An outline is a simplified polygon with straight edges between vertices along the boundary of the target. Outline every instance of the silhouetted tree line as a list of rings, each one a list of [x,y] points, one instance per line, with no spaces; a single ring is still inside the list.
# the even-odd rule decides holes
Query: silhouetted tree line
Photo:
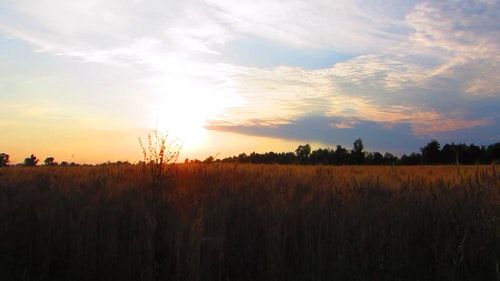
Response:
[[[441,148],[440,142],[433,140],[424,147],[420,148],[421,154],[408,157],[406,158],[415,158],[410,161],[419,164],[474,164],[497,163],[500,161],[500,142],[487,146],[478,146],[473,144],[467,145],[462,143],[456,144],[454,143],[446,144]]]
[[[43,161],[43,165],[48,166],[75,166],[79,165],[74,162],[69,162],[65,161],[59,162],[61,163],[56,162],[54,157],[48,157]],[[27,167],[37,166],[37,164],[41,161],[33,154],[32,153],[29,157],[25,158],[23,162],[15,165],[19,166],[29,166]],[[4,166],[8,166],[10,162],[10,158],[9,154],[5,153],[0,153],[0,167]]]
[[[212,155],[203,161],[186,159],[184,163],[202,163],[209,164],[214,162],[235,163],[278,164],[289,164],[314,165],[318,164],[329,165],[422,165],[445,164],[460,164],[464,165],[500,163],[500,142],[486,146],[483,145],[479,146],[472,144],[468,145],[461,143],[457,144],[453,143],[442,146],[437,140],[432,140],[423,147],[421,147],[419,153],[415,152],[408,155],[404,154],[400,157],[388,152],[383,153],[377,152],[368,152],[364,151],[364,145],[362,139],[356,139],[353,144],[353,149],[349,150],[338,144],[335,149],[327,148],[320,148],[316,150],[312,150],[310,144],[299,145],[294,152],[283,152],[279,153],[273,152],[259,153],[253,152],[249,154],[242,153],[237,156],[228,157],[223,159],[216,159]],[[76,163],[63,161],[59,163],[55,161],[54,157],[47,157],[43,162],[45,166],[76,166]],[[16,165],[31,166],[36,166],[39,160],[33,153],[29,157],[25,158],[23,163]],[[0,153],[0,167],[9,165],[10,162],[8,153]],[[102,163],[105,164],[129,164],[131,163],[118,161],[114,163],[110,162]]]
[[[487,146],[479,146],[472,144],[468,145],[464,144],[446,144],[441,148],[439,141],[433,140],[420,149],[420,153],[414,152],[408,155],[404,154],[400,157],[388,152],[383,153],[377,152],[365,152],[362,139],[356,139],[353,144],[353,149],[349,150],[338,144],[335,149],[327,148],[320,148],[316,150],[311,150],[311,146],[308,144],[298,146],[295,152],[284,152],[280,153],[268,152],[262,154],[254,152],[248,155],[245,153],[219,160],[210,159],[202,162],[207,163],[217,162],[234,163],[278,164],[303,164],[346,165],[412,165],[435,164],[487,164],[500,162],[500,142]]]

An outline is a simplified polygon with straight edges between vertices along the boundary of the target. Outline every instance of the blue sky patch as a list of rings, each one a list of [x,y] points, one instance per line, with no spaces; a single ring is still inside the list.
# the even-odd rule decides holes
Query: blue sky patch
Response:
[[[319,69],[328,68],[339,62],[346,61],[356,55],[336,52],[331,50],[311,49],[301,49],[283,45],[267,40],[255,38],[247,38],[234,41],[226,46],[223,52],[228,59],[230,63],[243,66],[252,67],[267,67],[288,66],[301,67],[307,69]]]

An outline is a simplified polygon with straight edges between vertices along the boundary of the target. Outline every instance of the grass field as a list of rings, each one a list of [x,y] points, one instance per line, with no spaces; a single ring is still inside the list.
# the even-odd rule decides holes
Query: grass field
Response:
[[[183,164],[168,166],[159,174],[142,165],[112,165],[65,167],[0,167],[0,280],[421,280],[498,280],[500,255],[500,175],[494,166],[417,166],[409,167],[373,166],[292,166],[236,164]]]

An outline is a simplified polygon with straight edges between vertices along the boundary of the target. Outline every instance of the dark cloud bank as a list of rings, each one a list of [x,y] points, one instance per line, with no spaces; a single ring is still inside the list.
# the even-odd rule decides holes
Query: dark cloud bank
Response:
[[[384,123],[358,119],[349,118],[318,116],[308,116],[285,124],[272,126],[250,125],[208,125],[207,129],[216,131],[236,133],[246,135],[296,140],[300,142],[321,142],[333,147],[339,144],[349,149],[356,138],[362,138],[366,151],[374,151],[398,153],[406,153],[417,152],[431,140],[436,139],[442,143],[463,142],[468,144],[473,143],[477,145],[487,145],[497,142],[500,138],[500,134],[492,135],[491,129],[500,132],[500,127],[498,123],[487,127],[479,127],[443,132],[430,136],[419,136],[414,134],[409,123],[402,122],[398,123]],[[349,123],[349,128],[338,128],[331,124]],[[485,139],[489,139],[490,143],[481,143]]]

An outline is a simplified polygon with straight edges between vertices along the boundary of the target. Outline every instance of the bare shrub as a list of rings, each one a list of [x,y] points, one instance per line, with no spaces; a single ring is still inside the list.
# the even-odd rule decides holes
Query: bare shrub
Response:
[[[143,154],[143,184],[149,194],[154,207],[157,207],[158,198],[166,191],[174,185],[167,180],[172,179],[172,166],[178,159],[182,146],[178,139],[170,139],[168,133],[162,133],[156,128],[153,133],[148,134],[148,140],[146,146],[139,137],[139,141]]]

